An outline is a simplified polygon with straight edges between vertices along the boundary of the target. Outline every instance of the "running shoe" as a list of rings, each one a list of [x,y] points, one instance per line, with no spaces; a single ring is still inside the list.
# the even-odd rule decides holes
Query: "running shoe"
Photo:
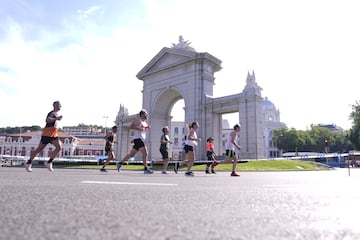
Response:
[[[216,174],[215,170],[213,168],[211,171],[212,174]]]
[[[103,172],[108,172],[107,169],[103,168],[100,168],[100,171]]]
[[[53,165],[52,161],[51,163],[49,163],[46,161],[45,160],[44,164],[47,168],[49,171],[53,172],[54,170],[52,165]]]
[[[206,169],[205,172],[206,174],[210,174],[210,173],[209,169]],[[212,171],[213,171],[213,170],[212,169]]]
[[[235,177],[241,176],[235,172],[233,172],[232,171],[231,176],[237,176]]]
[[[194,173],[191,171],[187,172],[185,172],[185,176],[192,177],[194,177]]]
[[[25,162],[25,165],[24,163],[26,171],[28,172],[32,172],[32,164],[30,163]]]
[[[176,162],[174,166],[174,171],[177,175],[179,167],[179,162]]]
[[[119,172],[121,168],[122,164],[122,162],[117,162],[116,167],[117,165],[117,171]]]
[[[144,169],[144,174],[153,174],[153,170],[149,169]]]
[[[165,171],[160,172],[163,174],[167,174],[167,172]]]

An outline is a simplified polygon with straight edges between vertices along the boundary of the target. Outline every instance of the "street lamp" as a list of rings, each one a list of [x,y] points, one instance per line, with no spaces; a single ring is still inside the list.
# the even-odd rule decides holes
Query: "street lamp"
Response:
[[[19,148],[18,146],[19,150],[18,148],[19,155],[22,155],[21,143],[22,139],[22,128],[20,125],[20,132],[18,140]]]
[[[93,155],[92,150],[92,142],[89,143],[89,148],[88,153],[89,157]],[[90,154],[89,155],[89,153],[90,153]]]
[[[105,120],[105,136],[107,133],[107,122],[108,116],[103,116],[103,117]]]

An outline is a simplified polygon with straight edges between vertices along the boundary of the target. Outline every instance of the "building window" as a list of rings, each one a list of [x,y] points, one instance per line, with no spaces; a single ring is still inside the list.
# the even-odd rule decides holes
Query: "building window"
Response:
[[[177,147],[178,143],[178,138],[174,138],[174,145],[176,145]]]
[[[176,135],[177,133],[178,135],[178,127],[175,127],[174,131]]]

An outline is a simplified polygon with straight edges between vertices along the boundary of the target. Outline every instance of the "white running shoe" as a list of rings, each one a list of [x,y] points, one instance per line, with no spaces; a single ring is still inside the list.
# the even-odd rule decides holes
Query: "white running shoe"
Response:
[[[52,166],[53,165],[51,161],[51,163],[48,163],[46,160],[44,163],[46,167],[47,167],[49,171],[53,172],[54,170]]]
[[[25,164],[24,163],[26,171],[28,172],[32,172],[32,164],[30,163],[29,165],[26,161]]]

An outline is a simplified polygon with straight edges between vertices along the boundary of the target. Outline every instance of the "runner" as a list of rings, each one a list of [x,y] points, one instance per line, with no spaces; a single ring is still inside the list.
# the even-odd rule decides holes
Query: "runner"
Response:
[[[139,151],[142,153],[142,158],[144,169],[144,174],[152,174],[153,172],[147,165],[148,150],[144,142],[145,142],[146,136],[146,132],[150,129],[150,125],[148,125],[146,121],[148,117],[148,112],[144,109],[142,109],[139,113],[139,118],[135,120],[131,123],[130,128],[136,130],[133,141],[134,141],[134,145],[132,149],[129,154],[126,155],[121,161],[117,163],[117,170],[120,171],[122,164],[122,163],[126,162],[132,157]]]
[[[160,142],[160,148],[159,150],[162,156],[162,160],[156,161],[152,161],[152,164],[163,164],[163,169],[161,173],[163,174],[167,174],[167,169],[169,161],[169,144],[172,144],[172,140],[171,142],[168,133],[169,135],[169,130],[168,126],[166,126],[162,128],[162,130],[163,134],[161,135]]]
[[[240,147],[238,144],[238,135],[240,131],[241,127],[240,124],[236,124],[233,128],[233,131],[230,132],[227,137],[225,146],[226,150],[226,155],[228,158],[222,161],[217,161],[219,162],[214,161],[211,166],[211,170],[213,171],[215,167],[219,164],[228,164],[233,163],[231,176],[241,176],[235,172],[237,163],[237,151],[240,151]]]
[[[29,160],[25,162],[25,168],[27,172],[32,172],[32,162],[36,155],[40,153],[49,143],[53,144],[55,147],[54,151],[51,151],[49,160],[44,162],[45,166],[47,167],[49,171],[54,171],[53,166],[53,161],[62,148],[62,144],[58,137],[58,122],[63,118],[58,113],[62,107],[59,101],[55,101],[53,104],[53,110],[48,113],[46,119],[46,125],[42,133],[41,139],[39,144],[37,148],[31,153]]]
[[[114,141],[114,139],[118,129],[117,126],[113,126],[112,129],[112,131],[108,132],[105,137],[104,137],[106,141],[105,146],[105,155],[109,156],[105,160],[103,164],[102,168],[100,168],[100,171],[105,172],[107,172],[106,166],[110,163],[110,161],[115,159],[115,154],[113,148],[113,144],[118,142],[116,141]]]
[[[197,132],[199,128],[200,127],[198,122],[193,122],[193,123],[189,125],[189,129],[185,143],[184,149],[186,154],[186,159],[182,161],[176,163],[176,165],[174,171],[177,173],[180,166],[184,164],[188,165],[187,166],[187,169],[185,173],[185,176],[194,176],[194,174],[192,170],[192,166],[195,160],[194,147],[197,146],[201,139],[197,137]]]
[[[205,172],[206,174],[210,174],[210,173],[209,169],[212,163],[212,162],[216,161],[215,158],[216,154],[214,149],[214,145],[213,143],[214,139],[213,137],[209,137],[207,140],[206,147],[206,152],[208,161],[206,165],[206,169]],[[212,167],[211,172],[211,173],[216,174],[215,170]]]

